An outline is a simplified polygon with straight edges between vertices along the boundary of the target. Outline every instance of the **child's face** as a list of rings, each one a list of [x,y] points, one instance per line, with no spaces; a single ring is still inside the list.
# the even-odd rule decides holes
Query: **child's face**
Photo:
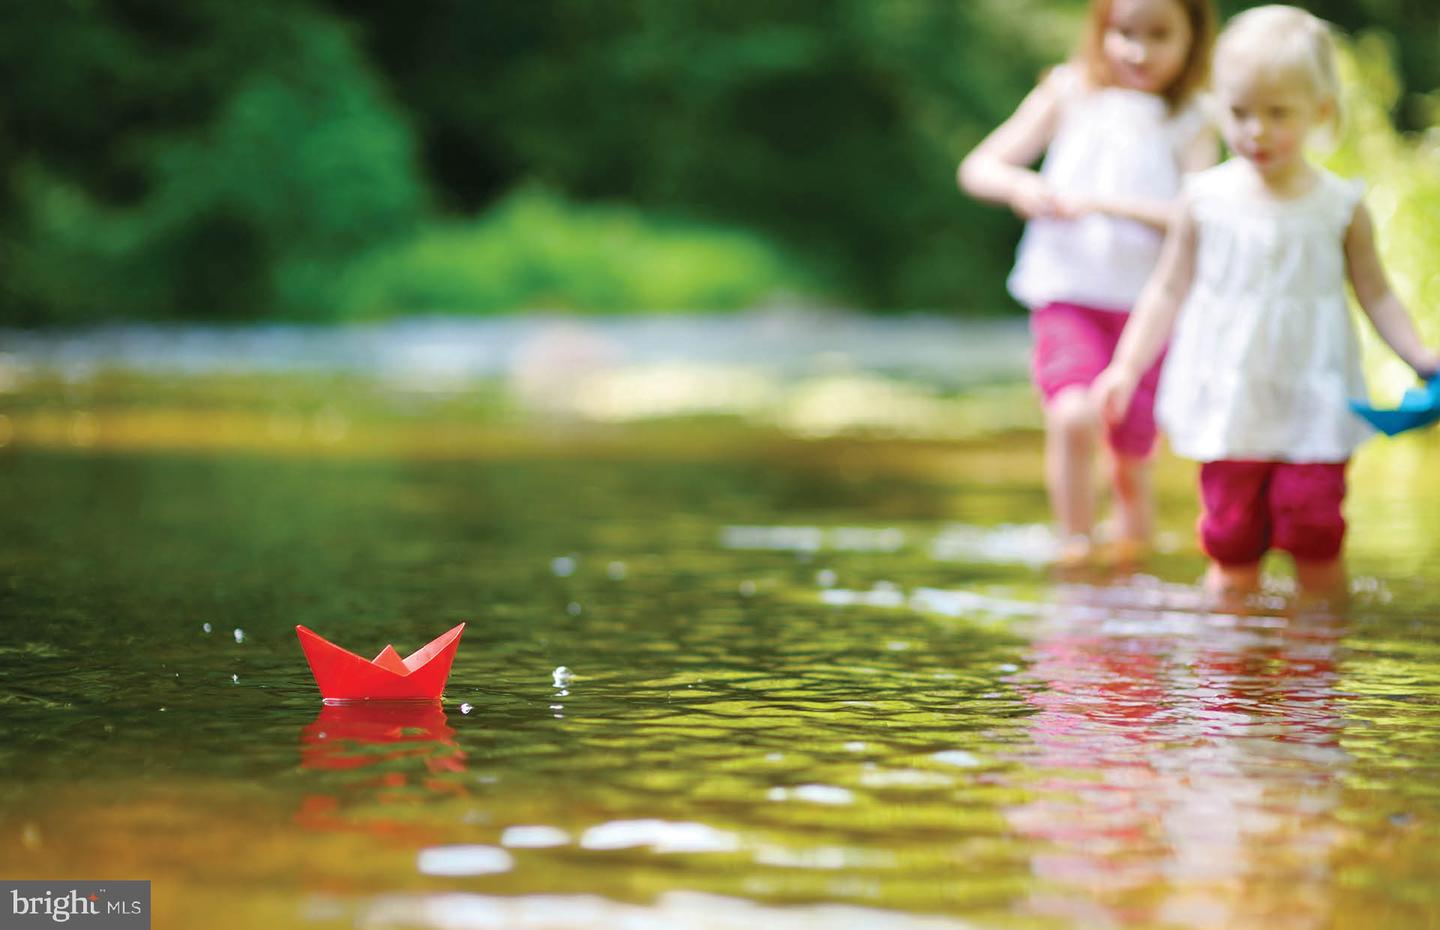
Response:
[[[1184,68],[1193,37],[1189,19],[1180,0],[1113,0],[1103,37],[1103,52],[1115,81],[1122,87],[1158,94],[1164,92],[1179,76]]]
[[[1265,176],[1280,176],[1297,165],[1302,156],[1306,137],[1330,115],[1330,104],[1317,96],[1310,81],[1302,74],[1291,72],[1267,73],[1261,69],[1239,68],[1220,73],[1216,80],[1217,97],[1222,106],[1222,129],[1227,143],[1234,153],[1250,162]]]

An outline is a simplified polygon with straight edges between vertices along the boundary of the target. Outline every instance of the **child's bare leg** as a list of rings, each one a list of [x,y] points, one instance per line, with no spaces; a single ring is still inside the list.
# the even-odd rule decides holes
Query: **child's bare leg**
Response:
[[[1118,547],[1122,556],[1133,558],[1141,556],[1148,547],[1153,534],[1154,511],[1150,459],[1116,452],[1112,462],[1112,479]]]
[[[1058,392],[1046,406],[1046,479],[1052,507],[1068,550],[1084,544],[1093,530],[1095,503],[1093,465],[1099,430],[1099,419],[1085,387],[1075,386]],[[1070,552],[1061,555],[1080,556],[1084,553]]]
[[[1338,557],[1330,560],[1309,560],[1295,559],[1296,577],[1298,585],[1303,593],[1331,598],[1346,595],[1348,588],[1348,581],[1343,560]]]
[[[1260,561],[1236,565],[1226,565],[1212,560],[1206,573],[1204,581],[1204,589],[1210,594],[1224,597],[1254,593],[1260,589]]]

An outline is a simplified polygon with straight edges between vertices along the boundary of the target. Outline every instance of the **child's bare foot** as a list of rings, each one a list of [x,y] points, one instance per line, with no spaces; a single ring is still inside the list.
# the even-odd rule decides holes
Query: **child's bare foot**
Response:
[[[1204,577],[1203,587],[1207,594],[1224,601],[1243,598],[1256,593],[1260,590],[1260,566],[1258,562],[1235,566],[1229,566],[1216,562],[1211,562]]]
[[[1090,537],[1083,535],[1072,535],[1061,540],[1055,557],[1055,568],[1062,570],[1073,570],[1083,568],[1090,564],[1095,554],[1095,547]]]
[[[1342,602],[1348,595],[1348,579],[1343,561],[1339,558],[1321,561],[1305,560],[1295,558],[1296,579],[1302,593],[1312,600]]]
[[[1133,569],[1142,564],[1152,551],[1152,546],[1148,539],[1122,537],[1111,541],[1106,548],[1106,561],[1118,569]]]

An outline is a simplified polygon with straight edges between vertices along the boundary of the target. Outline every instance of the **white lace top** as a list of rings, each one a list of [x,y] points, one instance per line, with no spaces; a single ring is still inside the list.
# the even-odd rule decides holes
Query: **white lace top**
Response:
[[[1252,167],[1237,158],[1186,178],[1185,193],[1197,230],[1196,264],[1190,292],[1180,312],[1162,373],[1156,413],[1175,453],[1198,461],[1255,460],[1307,463],[1345,461],[1372,430],[1347,407],[1347,399],[1366,397],[1358,340],[1347,302],[1344,242],[1363,187],[1324,171],[1308,193],[1287,202],[1255,197]]]
[[[1207,125],[1201,109],[1193,104],[1172,117],[1163,97],[1139,91],[1113,87],[1090,89],[1072,65],[1057,67],[1048,80],[1056,82],[1062,99],[1060,121],[1039,173],[1057,193],[1165,200],[1177,196],[1180,182],[1179,155]],[[1094,214],[1075,220],[1035,219],[1027,223],[1008,284],[1012,296],[1032,310],[1053,301],[1128,312],[1157,261],[1162,238],[1159,232],[1139,222]]]

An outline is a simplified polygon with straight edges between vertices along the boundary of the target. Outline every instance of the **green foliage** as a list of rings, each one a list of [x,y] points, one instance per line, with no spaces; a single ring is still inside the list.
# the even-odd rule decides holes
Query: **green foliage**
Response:
[[[958,157],[1003,118],[1062,49],[1037,47],[1032,22],[1055,17],[1036,3],[843,0],[612,0],[603,4],[549,1],[457,7],[448,17],[416,17],[404,6],[372,0],[357,13],[373,26],[368,47],[416,114],[429,166],[447,208],[469,213],[518,182],[535,181],[574,200],[627,201],[649,210],[684,213],[757,230],[843,286],[846,301],[881,306],[962,306],[969,310],[1012,306],[1002,287],[1020,225],[1007,213],[961,197],[953,178]]]
[[[755,303],[777,292],[809,289],[779,252],[748,233],[659,221],[630,208],[570,205],[550,194],[531,189],[513,195],[478,220],[429,228],[410,239],[357,261],[343,279],[334,301],[343,318],[368,318],[420,312],[484,313],[529,308],[555,308],[579,311],[651,310],[656,311],[732,309]]]
[[[61,157],[31,157],[18,162],[8,180],[19,223],[11,221],[7,287],[11,312],[22,318],[67,321],[188,316],[216,319],[258,318],[278,313],[306,318],[330,313],[315,301],[326,293],[322,283],[357,252],[409,230],[421,214],[425,199],[407,128],[382,95],[344,30],[332,21],[300,15],[271,18],[268,42],[219,95],[213,115],[193,126],[163,126],[129,134],[116,152],[92,152],[92,162],[113,162],[105,169],[83,161],[76,171]],[[122,168],[132,176],[133,191],[121,194],[96,181],[96,175]],[[119,28],[96,31],[96,45],[122,49],[130,38]]]
[[[1086,0],[572,0],[414,5],[388,0],[187,0],[61,0],[17,5],[0,31],[0,78],[8,92],[0,114],[0,325],[138,318],[316,318],[447,308],[486,311],[551,303],[585,309],[730,306],[800,281],[821,282],[836,301],[880,308],[958,308],[968,313],[1014,310],[1002,287],[1021,224],[1007,212],[958,195],[953,180],[956,161],[1014,108],[1044,66],[1066,55]],[[1397,61],[1413,93],[1403,96],[1392,78],[1341,157],[1372,181],[1385,244],[1411,298],[1434,306],[1420,263],[1435,234],[1420,213],[1432,200],[1434,146],[1394,135],[1391,116],[1407,127],[1435,123],[1435,103],[1414,91],[1434,87],[1440,9],[1429,0],[1319,0],[1311,7],[1348,29],[1378,21],[1394,32],[1395,60],[1370,38],[1367,62]],[[637,212],[564,205],[625,203]],[[687,217],[690,229],[654,217]],[[1227,14],[1250,3],[1221,0]],[[522,236],[510,245],[491,229]]]

